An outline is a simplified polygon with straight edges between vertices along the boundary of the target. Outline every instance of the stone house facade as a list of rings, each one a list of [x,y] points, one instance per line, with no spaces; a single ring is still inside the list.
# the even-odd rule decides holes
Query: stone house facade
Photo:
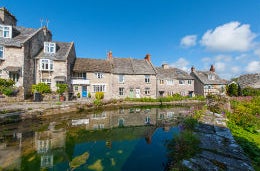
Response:
[[[194,79],[194,91],[196,95],[201,95],[206,96],[209,94],[224,94],[226,93],[225,86],[226,88],[227,81],[223,79],[222,79],[216,74],[215,69],[213,65],[212,64],[209,71],[196,71],[194,67],[191,68],[191,72],[190,74]]]
[[[77,58],[74,65],[73,70],[72,84],[73,88],[74,96],[86,98],[87,97],[95,97],[95,93],[98,92],[104,92],[104,98],[107,99],[111,98],[112,94],[111,93],[111,83],[112,85],[111,78],[111,65],[109,61],[100,59],[82,58]]]
[[[19,88],[20,93],[22,94],[23,98],[31,93],[31,85],[35,83],[36,77],[34,70],[35,68],[35,63],[34,58],[40,51],[43,47],[45,41],[50,41],[52,37],[51,32],[45,27],[37,29],[20,27],[16,25],[17,20],[8,10],[4,8],[0,8],[0,78],[11,79],[15,81],[15,86]]]
[[[158,67],[156,68],[157,72],[157,96],[170,96],[174,94],[179,94],[183,96],[193,96],[194,90],[194,78],[184,71],[179,69],[170,67],[166,64],[163,64],[162,67]]]
[[[123,98],[129,97],[132,98],[138,98],[147,97],[156,98],[156,71],[151,62],[149,53],[146,56],[144,60],[129,58],[116,58],[112,57],[112,53],[110,52],[108,56],[108,60],[109,60],[112,66],[112,98],[118,99]]]
[[[44,47],[40,52],[35,58],[35,66],[36,80],[36,84],[42,82],[47,84],[50,85],[52,91],[56,91],[57,89],[56,85],[57,83],[68,84],[69,89],[71,92],[72,88],[71,83],[72,70],[76,57],[75,47],[73,42],[68,43],[62,42],[44,42]]]

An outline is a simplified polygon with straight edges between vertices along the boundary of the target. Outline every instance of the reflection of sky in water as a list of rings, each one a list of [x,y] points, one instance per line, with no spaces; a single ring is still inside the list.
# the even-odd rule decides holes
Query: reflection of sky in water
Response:
[[[142,170],[159,171],[164,169],[164,165],[167,160],[165,144],[165,141],[172,138],[174,132],[178,132],[178,128],[174,127],[176,128],[171,128],[168,132],[164,132],[162,128],[158,128],[154,133],[151,140],[150,145],[145,138],[141,138],[133,140],[115,141],[111,142],[111,148],[107,146],[109,142],[103,141],[92,142],[77,144],[74,149],[73,157],[79,156],[85,152],[89,152],[90,156],[86,163],[74,170],[90,170],[94,168],[98,169],[102,168],[106,171],[118,171],[122,170],[125,171]],[[95,165],[95,167],[91,166]]]

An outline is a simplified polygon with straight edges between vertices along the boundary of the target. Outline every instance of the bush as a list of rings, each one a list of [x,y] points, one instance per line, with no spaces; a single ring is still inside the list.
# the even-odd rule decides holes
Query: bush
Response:
[[[252,87],[249,87],[242,89],[242,95],[245,96],[260,96],[260,89],[250,88]]]
[[[61,95],[66,91],[68,90],[68,85],[66,84],[56,84],[57,89],[57,93]]]
[[[0,78],[0,87],[10,87],[14,85],[16,83],[12,80],[8,79],[4,79]]]
[[[99,100],[104,99],[104,92],[96,92],[95,94],[95,98]]]
[[[50,86],[44,83],[37,83],[39,84],[32,85],[32,93],[38,92],[38,93],[42,94],[47,93],[51,93],[51,91]]]
[[[230,96],[238,96],[238,85],[235,83],[233,83],[227,86],[227,94]]]

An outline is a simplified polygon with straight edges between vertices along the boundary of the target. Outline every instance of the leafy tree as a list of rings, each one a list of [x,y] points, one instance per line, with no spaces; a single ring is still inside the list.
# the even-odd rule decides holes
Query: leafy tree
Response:
[[[45,83],[40,83],[32,85],[32,93],[38,92],[38,93],[42,94],[47,93],[51,93],[51,90],[49,85]]]
[[[231,96],[238,96],[238,85],[235,83],[233,83],[229,85],[228,85],[227,89],[228,87],[227,92],[230,97]]]

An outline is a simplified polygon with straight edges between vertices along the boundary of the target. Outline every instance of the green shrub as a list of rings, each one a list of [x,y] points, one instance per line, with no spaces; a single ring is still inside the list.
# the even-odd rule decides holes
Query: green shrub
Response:
[[[103,104],[101,100],[102,99],[95,99],[93,102],[95,106],[101,106]]]
[[[104,92],[96,92],[95,94],[95,98],[100,100],[103,99],[104,99]]]
[[[44,83],[40,83],[32,85],[32,93],[33,93],[37,92],[42,94],[47,93],[51,93],[51,91],[50,86]]]
[[[14,85],[15,83],[13,80],[0,78],[0,86],[5,87],[10,87]]]
[[[68,85],[66,84],[56,84],[57,89],[57,93],[61,95],[66,91],[68,90]]]
[[[243,89],[242,90],[242,95],[245,96],[260,96],[260,89],[250,88],[252,87],[247,87]]]
[[[9,87],[7,87],[3,89],[2,92],[3,94],[7,96],[11,96],[13,93],[13,89]]]

